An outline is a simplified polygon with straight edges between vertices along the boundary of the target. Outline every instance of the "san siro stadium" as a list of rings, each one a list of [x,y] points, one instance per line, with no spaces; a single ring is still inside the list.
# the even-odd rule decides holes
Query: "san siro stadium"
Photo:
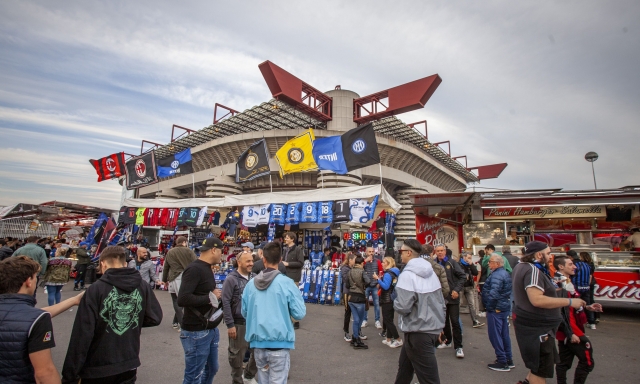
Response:
[[[213,197],[283,191],[302,191],[320,188],[329,188],[381,184],[402,206],[396,217],[396,239],[415,237],[416,227],[411,195],[465,190],[468,184],[478,182],[482,179],[497,177],[507,164],[500,164],[469,168],[443,149],[448,142],[432,143],[416,127],[427,122],[408,124],[400,120],[396,115],[423,107],[442,81],[437,74],[363,97],[350,90],[337,89],[322,92],[268,60],[258,66],[272,94],[272,99],[242,112],[217,104],[214,108],[214,123],[198,131],[174,125],[171,142],[165,145],[153,143],[156,161],[191,147],[194,173],[162,179],[159,183],[140,188],[136,192],[138,198],[170,197],[174,198]],[[313,127],[316,138],[335,136],[368,122],[373,123],[382,164],[369,166],[341,175],[326,171],[316,171],[289,174],[280,179],[275,153],[286,141]],[[235,183],[236,163],[239,157],[253,142],[265,138],[270,158],[271,175],[243,183]],[[182,133],[176,138],[176,130]]]

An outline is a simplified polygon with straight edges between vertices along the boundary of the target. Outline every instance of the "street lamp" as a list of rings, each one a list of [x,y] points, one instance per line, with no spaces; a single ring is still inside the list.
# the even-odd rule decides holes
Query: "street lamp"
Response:
[[[585,154],[585,160],[591,163],[594,182],[594,187],[597,191],[597,186],[596,181],[595,172],[593,163],[599,158],[598,154],[595,152],[591,151]]]

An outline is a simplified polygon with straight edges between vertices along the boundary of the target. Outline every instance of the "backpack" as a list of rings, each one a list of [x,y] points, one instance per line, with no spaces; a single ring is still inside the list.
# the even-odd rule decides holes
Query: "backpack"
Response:
[[[389,270],[388,272],[392,274],[394,276],[392,279],[392,283],[390,289],[390,297],[393,303],[397,297],[397,293],[395,291],[395,287],[397,283],[398,277],[393,271]]]

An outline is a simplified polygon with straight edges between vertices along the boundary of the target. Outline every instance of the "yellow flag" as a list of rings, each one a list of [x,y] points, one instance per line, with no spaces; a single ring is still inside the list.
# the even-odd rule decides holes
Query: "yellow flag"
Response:
[[[280,178],[287,174],[315,170],[319,169],[312,155],[313,142],[315,138],[312,129],[309,130],[298,136],[286,142],[276,153],[275,157],[280,167]]]

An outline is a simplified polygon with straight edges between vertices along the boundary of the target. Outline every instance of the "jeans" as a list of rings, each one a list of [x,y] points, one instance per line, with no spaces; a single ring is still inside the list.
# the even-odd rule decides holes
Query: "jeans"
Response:
[[[343,297],[345,309],[344,317],[343,330],[345,333],[349,333],[349,324],[351,319],[352,311],[351,313],[351,308],[347,299],[348,295],[344,293]]]
[[[368,301],[369,296],[370,294],[373,298],[375,319],[375,321],[380,321],[380,308],[378,292],[378,288],[376,287],[369,287],[365,289],[365,296]],[[363,321],[367,321],[368,319],[368,312],[365,312],[364,316]]]
[[[259,349],[254,349],[254,354],[257,368],[258,368],[257,376],[259,384],[286,384],[290,367],[290,353],[289,349],[282,349],[273,351],[266,349]]]
[[[81,287],[84,287],[85,283],[84,281],[87,268],[88,264],[82,264],[80,265],[76,265],[77,276],[76,277],[74,281],[74,288],[78,288],[79,283]]]
[[[363,319],[366,313],[365,310],[365,303],[357,303],[349,302],[349,306],[350,306],[353,318],[353,337],[357,338],[360,337],[360,331]]]
[[[188,331],[182,330],[180,334],[180,338],[185,354],[185,370],[183,384],[212,384],[214,378],[219,368],[218,359],[219,329],[214,329],[199,331]]]
[[[246,378],[253,378],[256,374],[257,369],[253,354],[251,355],[245,369],[243,366],[243,361],[245,354],[249,349],[249,343],[245,340],[246,326],[237,324],[235,325],[236,331],[236,338],[234,339],[229,338],[228,358],[231,369],[232,382],[235,384],[243,384],[243,371]]]
[[[446,312],[444,334],[448,344],[453,340],[454,348],[462,348],[462,330],[460,325],[459,316],[459,303],[452,303],[446,305]]]
[[[488,332],[489,339],[494,349],[498,363],[505,364],[512,359],[512,353],[508,319],[509,312],[502,312],[498,313],[494,312],[487,312],[486,314],[487,318]]]
[[[137,368],[132,370],[128,371],[118,374],[106,377],[90,379],[82,379],[81,382],[83,384],[132,384],[136,382],[137,378]]]
[[[381,304],[383,318],[383,322],[386,333],[386,337],[389,339],[398,339],[399,335],[396,327],[394,323],[394,314],[393,302],[389,303]]]
[[[183,316],[183,309],[177,305],[177,293],[172,293],[169,295],[171,295],[174,311],[175,312],[173,320],[173,324],[182,324]]]
[[[440,384],[437,360],[435,353],[435,348],[438,339],[438,335],[425,333],[404,333],[404,343],[400,353],[398,370],[395,382],[397,384],[409,384],[413,382],[413,377],[415,373],[420,384]]]
[[[475,287],[471,286],[465,286],[464,289],[464,295],[466,299],[468,306],[469,312],[473,323],[475,324],[477,321],[476,304],[475,306],[476,300],[476,292]]]
[[[48,303],[49,306],[59,303],[60,303],[61,299],[61,290],[63,286],[59,285],[47,285]]]

